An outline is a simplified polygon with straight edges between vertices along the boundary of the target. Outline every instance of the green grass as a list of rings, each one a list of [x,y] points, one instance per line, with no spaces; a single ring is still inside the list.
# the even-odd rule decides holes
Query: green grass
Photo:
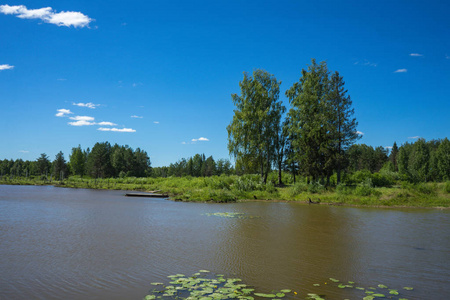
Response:
[[[417,184],[403,183],[387,187],[373,187],[371,181],[351,186],[340,185],[336,187],[326,188],[319,183],[307,184],[303,181],[281,187],[275,187],[271,181],[265,185],[261,183],[258,175],[247,175],[239,176],[233,175],[231,176],[193,177],[149,178],[137,178],[133,177],[102,179],[81,178],[77,176],[72,176],[63,181],[47,180],[38,177],[30,178],[24,178],[20,177],[12,178],[4,176],[0,180],[0,184],[31,185],[52,185],[61,187],[99,189],[150,191],[158,190],[164,193],[168,193],[172,199],[187,201],[194,201],[203,202],[207,201],[222,202],[229,202],[259,200],[290,201],[308,203],[309,199],[320,204],[370,206],[407,207],[450,207],[450,182],[438,183],[421,183]]]

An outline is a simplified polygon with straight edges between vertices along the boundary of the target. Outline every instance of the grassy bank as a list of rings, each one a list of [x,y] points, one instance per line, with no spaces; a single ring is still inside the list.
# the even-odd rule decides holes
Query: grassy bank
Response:
[[[52,181],[39,178],[17,178],[4,177],[0,179],[0,184],[29,185],[50,185],[73,188],[105,189],[122,190],[149,191],[159,190],[170,195],[172,199],[187,201],[235,202],[245,200],[295,201],[308,203],[310,198],[313,202],[322,204],[343,205],[378,206],[427,207],[450,207],[450,181],[442,183],[425,183],[413,184],[405,182],[400,182],[390,187],[373,187],[368,184],[348,185],[342,185],[326,188],[319,184],[307,184],[303,182],[299,182],[281,187],[276,187],[270,182],[265,185],[261,184],[257,175],[245,175],[243,176],[214,176],[210,177],[136,178],[132,177],[122,178],[98,179],[82,178],[73,176],[63,181]]]

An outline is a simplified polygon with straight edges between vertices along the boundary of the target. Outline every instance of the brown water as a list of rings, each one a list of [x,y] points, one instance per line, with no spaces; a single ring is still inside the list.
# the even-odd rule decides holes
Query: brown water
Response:
[[[450,299],[450,212],[445,210],[345,208],[287,203],[263,203],[213,204],[176,202],[160,199],[123,197],[124,192],[25,186],[0,186],[0,299],[142,299],[155,281],[167,281],[166,276],[179,273],[190,275],[202,269],[239,278],[263,292],[287,288],[298,292],[297,299],[302,299],[310,292],[325,294],[327,299],[362,299],[361,291],[331,288],[329,277],[354,281],[361,287],[375,286],[381,283],[393,288],[414,287],[414,291],[402,293],[407,299]],[[259,217],[245,219],[227,218],[204,215],[215,212],[237,212]],[[321,287],[314,287],[313,283],[320,283]]]

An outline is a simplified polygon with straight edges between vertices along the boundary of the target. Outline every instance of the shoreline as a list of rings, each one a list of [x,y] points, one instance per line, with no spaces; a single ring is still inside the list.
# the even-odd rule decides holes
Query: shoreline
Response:
[[[9,185],[50,186],[66,188],[80,188],[104,190],[117,190],[143,192],[161,190],[163,195],[168,195],[167,199],[173,201],[191,202],[232,203],[261,202],[300,203],[304,205],[317,205],[374,208],[408,208],[445,210],[450,209],[450,194],[419,194],[396,187],[388,188],[376,188],[378,194],[366,196],[358,196],[351,194],[342,195],[335,190],[329,190],[318,193],[301,192],[293,196],[289,186],[276,188],[273,192],[259,191],[241,192],[232,190],[218,189],[212,189],[208,187],[198,188],[179,188],[176,183],[184,179],[176,178],[152,179],[157,183],[161,181],[172,183],[165,188],[153,184],[137,184],[118,182],[120,180],[111,178],[112,179],[88,179],[57,181],[23,180],[6,180],[0,181],[0,185]],[[131,181],[131,179],[122,179],[122,181]],[[309,202],[311,197],[314,201]]]

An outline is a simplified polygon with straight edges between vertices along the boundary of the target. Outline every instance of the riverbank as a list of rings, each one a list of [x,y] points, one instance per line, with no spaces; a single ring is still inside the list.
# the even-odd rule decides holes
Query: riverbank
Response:
[[[450,182],[440,183],[425,183],[413,184],[405,182],[401,182],[391,187],[374,187],[363,185],[330,187],[326,188],[319,184],[308,184],[301,182],[281,187],[277,187],[270,183],[264,185],[259,183],[257,176],[247,176],[184,177],[166,178],[136,178],[132,177],[122,178],[97,179],[83,178],[74,175],[62,181],[48,180],[37,178],[14,178],[4,177],[0,180],[0,184],[15,185],[51,185],[60,187],[98,189],[149,191],[157,190],[169,195],[170,199],[174,200],[196,202],[229,202],[263,200],[270,201],[291,201],[318,204],[360,206],[383,207],[424,207],[445,208],[450,207]]]

